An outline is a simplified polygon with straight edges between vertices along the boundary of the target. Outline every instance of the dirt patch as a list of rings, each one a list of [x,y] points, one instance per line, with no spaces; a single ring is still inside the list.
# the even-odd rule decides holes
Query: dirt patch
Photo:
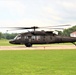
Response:
[[[60,49],[62,50],[65,49],[76,49],[76,46],[72,45],[56,45],[44,46],[39,45],[41,46],[39,46],[27,47],[20,45],[18,46],[0,46],[0,50],[39,50],[37,49],[44,50],[49,50],[47,49],[51,50],[58,49],[56,50]]]

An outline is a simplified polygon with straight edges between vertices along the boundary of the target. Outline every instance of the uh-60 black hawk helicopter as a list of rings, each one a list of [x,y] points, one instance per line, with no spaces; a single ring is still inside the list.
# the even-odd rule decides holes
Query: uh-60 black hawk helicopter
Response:
[[[16,27],[16,29],[19,29],[20,30],[20,29],[33,29],[33,31],[25,32],[25,33],[20,33],[20,34],[18,34],[15,38],[9,41],[9,43],[11,43],[11,44],[24,44],[26,47],[32,47],[33,44],[52,44],[52,43],[67,43],[67,42],[73,43],[74,45],[76,45],[75,42],[76,42],[76,37],[66,37],[66,36],[61,36],[54,33],[53,33],[53,31],[44,31],[43,29],[42,31],[36,31],[36,29],[42,28],[40,27],[33,26],[33,27]],[[55,29],[55,27],[54,28],[50,28],[50,26],[49,27],[46,27],[46,28],[49,28],[49,29]],[[62,29],[58,27],[61,26],[60,24],[56,29]],[[62,26],[68,26],[68,25],[62,25]],[[51,27],[52,27],[52,26]],[[44,28],[45,28],[45,27]]]

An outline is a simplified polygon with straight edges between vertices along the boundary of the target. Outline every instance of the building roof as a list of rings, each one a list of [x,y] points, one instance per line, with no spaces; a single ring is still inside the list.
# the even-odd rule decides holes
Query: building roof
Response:
[[[75,32],[70,33],[72,34],[76,34],[76,30]]]

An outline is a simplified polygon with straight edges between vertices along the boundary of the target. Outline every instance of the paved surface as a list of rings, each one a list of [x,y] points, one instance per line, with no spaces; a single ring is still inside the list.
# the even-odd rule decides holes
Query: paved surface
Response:
[[[76,47],[76,46],[72,45],[53,45],[47,46],[49,45],[45,46],[47,45],[43,46],[40,45],[39,47],[39,45],[37,46],[29,47],[25,47],[24,45],[20,45],[18,46],[0,46],[0,50],[39,50],[37,49],[44,50],[49,50],[47,49],[51,50],[58,49],[56,50],[61,49],[61,50],[66,49],[74,49],[75,51]]]

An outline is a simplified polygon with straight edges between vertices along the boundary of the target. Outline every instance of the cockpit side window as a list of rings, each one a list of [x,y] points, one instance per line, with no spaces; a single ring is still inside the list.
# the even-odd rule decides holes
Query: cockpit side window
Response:
[[[18,38],[17,36],[17,40],[21,39],[20,35]]]
[[[18,35],[13,39],[17,39],[18,40],[22,38],[20,37],[22,36]]]

